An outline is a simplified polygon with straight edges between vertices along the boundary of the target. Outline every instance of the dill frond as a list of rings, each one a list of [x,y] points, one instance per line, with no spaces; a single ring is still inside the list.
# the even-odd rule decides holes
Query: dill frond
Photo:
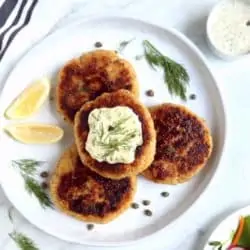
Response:
[[[151,44],[148,40],[143,40],[144,53],[146,60],[150,66],[154,69],[158,67],[163,69],[164,73],[164,80],[166,84],[171,95],[175,95],[180,97],[181,99],[185,101],[187,100],[186,93],[187,89],[187,85],[189,84],[190,79],[188,74],[185,68],[180,64],[174,61],[170,58],[164,55]]]

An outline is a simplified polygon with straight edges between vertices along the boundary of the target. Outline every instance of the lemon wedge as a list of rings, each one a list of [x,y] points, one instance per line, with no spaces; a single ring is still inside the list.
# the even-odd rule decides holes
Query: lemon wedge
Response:
[[[60,127],[53,125],[46,124],[30,123],[25,123],[27,124],[21,123],[23,124],[16,124],[5,127],[5,131],[18,141],[28,144],[49,144],[58,142],[63,136],[64,132],[63,131]]]
[[[7,109],[5,113],[6,118],[11,119],[23,119],[28,117],[35,113],[41,107],[45,100],[48,96],[50,89],[50,83],[49,79],[44,77],[39,80],[36,81],[29,86],[25,89],[23,91],[10,105]]]

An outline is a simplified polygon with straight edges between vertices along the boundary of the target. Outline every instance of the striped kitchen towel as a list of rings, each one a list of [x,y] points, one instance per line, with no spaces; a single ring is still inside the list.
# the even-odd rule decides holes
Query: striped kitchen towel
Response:
[[[43,37],[66,15],[71,11],[72,3],[75,1],[67,0],[0,0],[0,91],[3,86],[6,77],[19,58],[30,48]]]
[[[0,38],[0,60],[2,59],[5,53],[13,40],[16,36],[30,21],[33,12],[35,7],[36,7],[38,0],[29,1],[7,0],[5,1],[4,1],[0,9],[0,25],[1,29]]]

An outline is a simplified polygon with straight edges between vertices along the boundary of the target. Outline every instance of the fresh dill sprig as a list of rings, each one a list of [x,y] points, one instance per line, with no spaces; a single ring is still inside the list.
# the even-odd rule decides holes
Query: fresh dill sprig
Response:
[[[20,173],[24,180],[25,186],[25,188],[29,194],[33,194],[36,197],[43,208],[50,207],[52,207],[52,203],[48,195],[44,190],[37,180],[34,177],[35,173],[36,175],[37,168],[43,164],[45,163],[42,161],[38,161],[31,159],[21,159],[19,160],[13,160],[12,162],[12,166],[19,169]]]
[[[29,194],[33,194],[38,200],[40,204],[43,208],[50,207],[52,207],[52,203],[48,195],[44,190],[40,184],[33,178],[29,176],[23,176],[25,183],[25,187]]]
[[[12,233],[9,233],[10,238],[12,239],[21,250],[39,250],[39,249],[36,245],[34,241],[25,235],[14,230]]]
[[[18,232],[14,229],[12,232],[8,234],[9,236],[16,244],[21,250],[39,250],[37,246],[36,245],[33,240],[23,234]],[[14,207],[12,205],[8,210],[8,215],[9,219],[13,226],[15,228],[13,216],[13,211]]]
[[[187,85],[189,84],[190,79],[188,74],[185,68],[180,64],[174,61],[170,58],[164,55],[151,44],[148,40],[144,40],[143,42],[144,52],[145,57],[150,66],[154,69],[156,68],[154,67],[159,67],[163,69],[164,73],[164,80],[166,84],[171,95],[175,95],[180,97],[181,99],[185,101],[187,100],[186,93],[187,89]]]
[[[42,161],[38,161],[31,159],[21,159],[19,160],[13,160],[12,162],[12,166],[14,167],[18,167],[21,173],[27,175],[34,175],[36,172],[37,168],[43,164],[45,163]]]
[[[121,42],[120,42],[119,46],[117,50],[120,54],[127,46],[128,45],[136,38],[133,38],[129,40],[125,40]]]

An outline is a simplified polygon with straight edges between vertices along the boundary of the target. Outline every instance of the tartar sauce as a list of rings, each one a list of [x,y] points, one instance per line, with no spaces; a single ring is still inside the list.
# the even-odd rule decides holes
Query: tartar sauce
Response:
[[[118,163],[132,163],[135,159],[135,153],[137,146],[142,145],[143,141],[142,130],[142,126],[140,121],[138,117],[131,108],[123,106],[120,106],[112,108],[101,108],[92,110],[89,115],[88,120],[89,127],[89,131],[85,147],[91,156],[93,158],[100,162],[107,162],[111,164]]]
[[[208,34],[212,42],[217,49],[223,53],[230,56],[238,56],[250,52],[250,0],[227,0],[219,3],[212,13],[210,19],[210,24],[208,28]]]

